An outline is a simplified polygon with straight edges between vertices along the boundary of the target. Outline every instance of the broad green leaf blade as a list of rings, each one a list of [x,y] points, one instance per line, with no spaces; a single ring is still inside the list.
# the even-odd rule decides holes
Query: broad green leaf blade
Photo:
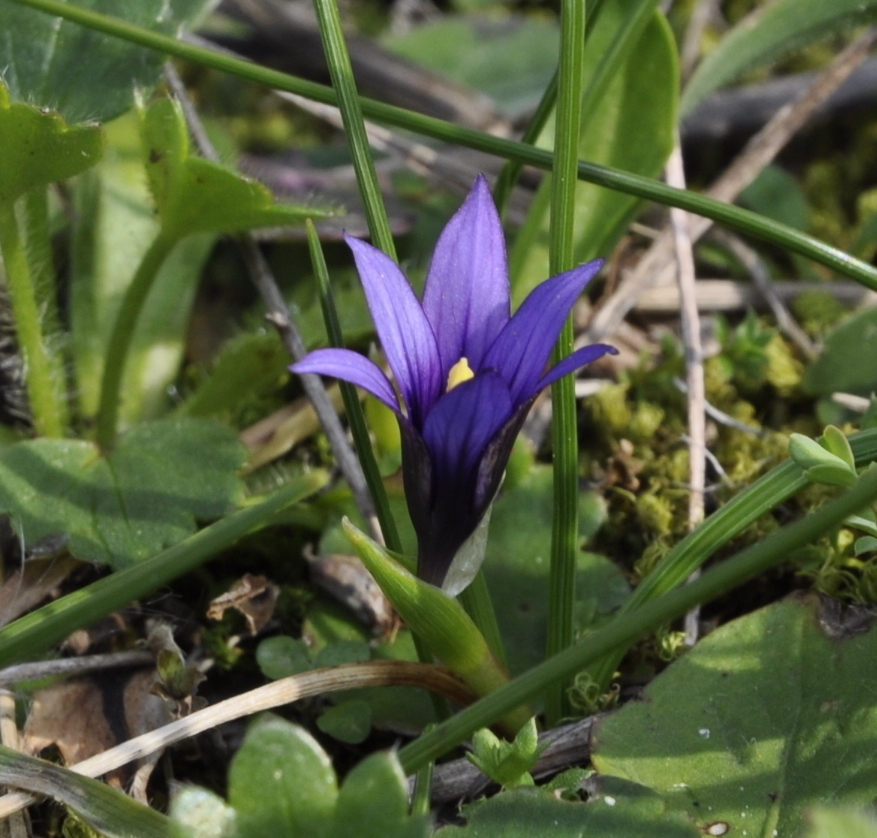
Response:
[[[803,826],[805,809],[829,799],[841,805],[867,804],[877,796],[877,771],[872,746],[877,730],[877,706],[870,677],[877,648],[877,632],[826,635],[816,599],[790,598],[723,626],[707,637],[647,686],[643,701],[632,702],[602,722],[592,739],[592,759],[600,772],[647,785],[662,795],[669,809],[686,813],[702,829],[714,821],[728,823],[730,835],[798,835]]]
[[[36,758],[18,753],[4,746],[0,746],[0,781],[5,785],[47,795],[71,808],[85,821],[108,838],[170,838],[173,826],[168,818],[151,808],[135,801],[122,792],[94,779],[87,778],[61,767]]]
[[[381,752],[369,756],[357,765],[346,777],[337,800],[333,838],[419,838],[425,838],[431,832],[427,818],[408,815],[408,789],[406,780],[395,753]]]
[[[687,115],[711,93],[742,75],[762,65],[776,60],[795,49],[829,37],[853,26],[865,24],[877,19],[877,2],[870,0],[773,0],[754,11],[729,32],[697,68],[686,87],[681,100],[681,115]]]
[[[672,34],[663,15],[655,11],[638,38],[633,39],[619,57],[618,69],[588,113],[584,114],[578,158],[651,177],[659,175],[674,143],[678,94],[678,68],[677,53]],[[578,264],[600,256],[608,256],[639,202],[636,198],[586,183],[579,183],[576,190],[575,259]],[[514,300],[518,303],[548,275],[547,240],[549,183],[541,185],[528,219],[513,247],[510,259]],[[588,43],[586,54],[586,73],[592,78],[629,12],[626,2],[616,1],[606,3]]]
[[[144,161],[151,192],[156,204],[163,231],[168,235],[180,238],[197,232],[236,232],[259,227],[280,226],[301,223],[305,218],[325,216],[320,210],[297,206],[275,204],[271,193],[264,185],[240,175],[231,169],[189,154],[189,136],[183,113],[177,102],[162,97],[141,113]]]
[[[68,534],[70,551],[80,559],[110,564],[118,569],[150,557],[188,537],[196,528],[196,521],[221,517],[241,501],[243,487],[236,473],[245,461],[245,450],[231,431],[213,421],[183,418],[142,424],[130,431],[108,457],[103,457],[93,443],[73,440],[35,440],[18,443],[0,451],[0,509],[11,516],[15,527],[27,544],[52,535]]]
[[[846,809],[823,806],[819,806],[808,812],[808,829],[802,834],[802,838],[877,838],[877,820],[873,809]]]
[[[536,465],[525,478],[498,499],[493,510],[484,573],[492,596],[498,605],[497,615],[512,674],[517,674],[540,662],[544,656],[547,620],[548,596],[547,570],[551,543],[551,468]],[[578,632],[585,631],[614,611],[628,596],[629,586],[617,565],[605,558],[588,552],[579,553],[577,576],[577,597],[573,628]],[[581,493],[579,509],[580,533],[582,543],[593,536],[605,518],[605,507],[596,493]]]
[[[558,53],[558,29],[556,23],[533,16],[507,15],[492,17],[444,16],[437,20],[415,28],[407,33],[385,37],[383,42],[390,50],[487,94],[508,113],[515,114],[525,112],[536,104],[556,69]]]
[[[803,381],[804,388],[811,394],[823,396],[839,391],[868,395],[877,388],[877,309],[871,308],[855,314],[841,323],[826,337],[822,354],[806,371]]]
[[[229,804],[236,810],[237,822],[235,838],[264,838],[268,836],[306,836],[310,838],[328,838],[338,794],[335,774],[329,757],[306,730],[276,717],[267,717],[250,730],[243,745],[232,762],[229,774]]]
[[[72,177],[96,164],[104,152],[104,137],[102,129],[96,125],[68,126],[59,114],[23,104],[11,103],[7,88],[0,82],[0,177],[0,201],[13,202],[30,190]]]
[[[613,838],[643,836],[650,838],[693,838],[702,834],[680,815],[666,813],[661,801],[646,789],[626,794],[606,794],[586,803],[560,800],[541,790],[523,788],[502,793],[484,801],[466,806],[462,810],[468,824],[463,827],[447,827],[438,831],[435,838],[557,838]]]
[[[0,8],[0,75],[8,86],[14,100],[57,110],[70,122],[90,120],[108,121],[133,106],[135,89],[149,90],[159,81],[164,57],[161,53],[132,45],[90,29],[12,3],[2,2]],[[212,0],[77,0],[76,5],[121,18],[149,30],[174,36],[182,24],[192,20],[205,10]]]

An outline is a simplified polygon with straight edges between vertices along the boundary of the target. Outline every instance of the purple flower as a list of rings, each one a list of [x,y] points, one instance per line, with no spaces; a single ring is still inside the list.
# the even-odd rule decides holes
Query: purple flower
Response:
[[[544,281],[527,298],[512,317],[505,245],[500,221],[485,179],[480,175],[467,199],[442,232],[433,255],[421,304],[397,264],[382,252],[364,242],[348,237],[379,337],[402,398],[381,369],[359,353],[335,348],[316,350],[291,368],[294,372],[330,375],[360,386],[389,406],[397,415],[402,434],[403,476],[408,507],[418,539],[418,575],[427,582],[442,586],[453,562],[455,575],[467,542],[477,541],[477,531],[497,492],[516,436],[537,394],[550,383],[615,349],[602,343],[582,348],[546,372],[549,357],[569,310],[603,262],[595,261]],[[462,559],[465,581],[450,583],[454,594],[465,587],[483,556],[483,542],[477,560]]]

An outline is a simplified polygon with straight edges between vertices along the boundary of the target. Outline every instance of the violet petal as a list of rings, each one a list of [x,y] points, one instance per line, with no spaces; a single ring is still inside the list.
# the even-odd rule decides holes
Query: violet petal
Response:
[[[618,351],[615,347],[604,344],[594,344],[575,351],[562,360],[545,375],[538,383],[537,389],[541,390],[560,378],[608,354],[617,355]]]
[[[602,260],[597,260],[546,280],[531,292],[488,350],[483,363],[483,368],[495,369],[509,384],[513,402],[516,406],[527,400],[537,391],[552,349],[556,342],[564,322],[576,299],[603,264]]]
[[[457,386],[441,398],[430,413],[424,426],[423,437],[433,459],[435,493],[439,494],[439,483],[465,483],[473,477],[483,451],[492,438],[512,415],[512,403],[506,382],[495,372],[486,372]]]
[[[427,277],[423,300],[423,309],[436,335],[442,362],[442,381],[446,380],[450,368],[462,357],[466,357],[472,370],[478,369],[486,352],[510,317],[510,295],[506,249],[501,223],[485,177],[479,176],[464,203],[446,225],[437,243]]]
[[[362,241],[346,236],[345,240],[352,250],[379,338],[404,399],[412,422],[419,428],[443,388],[442,371],[435,335],[410,285],[396,263],[381,251]]]
[[[337,348],[326,348],[313,351],[300,361],[290,366],[290,370],[297,374],[315,374],[332,376],[351,383],[364,389],[383,402],[396,413],[400,413],[400,405],[392,384],[382,370],[366,357],[350,350]]]

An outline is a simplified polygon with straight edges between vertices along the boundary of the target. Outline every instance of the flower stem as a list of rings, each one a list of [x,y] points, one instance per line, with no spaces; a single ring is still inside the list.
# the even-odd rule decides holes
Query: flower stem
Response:
[[[113,443],[117,429],[122,380],[138,317],[159,270],[179,239],[160,231],[145,254],[122,300],[109,341],[101,385],[101,390],[97,418],[96,440],[102,449],[107,450]]]
[[[573,609],[578,538],[578,448],[574,385],[572,378],[567,376],[552,385],[554,476],[554,500],[550,572],[547,655],[553,656],[573,643]],[[561,0],[561,36],[554,166],[551,183],[551,211],[549,241],[549,274],[555,275],[572,268],[574,261],[574,206],[577,181],[576,172],[581,120],[586,12],[584,0]],[[551,683],[546,700],[546,715],[549,725],[556,725],[565,712],[565,681]],[[554,363],[558,362],[573,351],[572,318],[567,318],[554,352]]]
[[[41,325],[34,278],[21,237],[13,203],[8,201],[0,201],[0,254],[2,254],[20,349],[24,360],[28,396],[35,429],[40,436],[63,437],[65,428],[65,411],[60,380],[53,373],[53,364],[46,347]]]

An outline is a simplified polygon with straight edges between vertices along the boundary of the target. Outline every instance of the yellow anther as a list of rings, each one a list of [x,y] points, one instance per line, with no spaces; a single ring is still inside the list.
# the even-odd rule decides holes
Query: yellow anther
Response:
[[[462,357],[449,371],[446,391],[449,391],[460,384],[475,377],[474,373],[471,369],[466,358]]]

